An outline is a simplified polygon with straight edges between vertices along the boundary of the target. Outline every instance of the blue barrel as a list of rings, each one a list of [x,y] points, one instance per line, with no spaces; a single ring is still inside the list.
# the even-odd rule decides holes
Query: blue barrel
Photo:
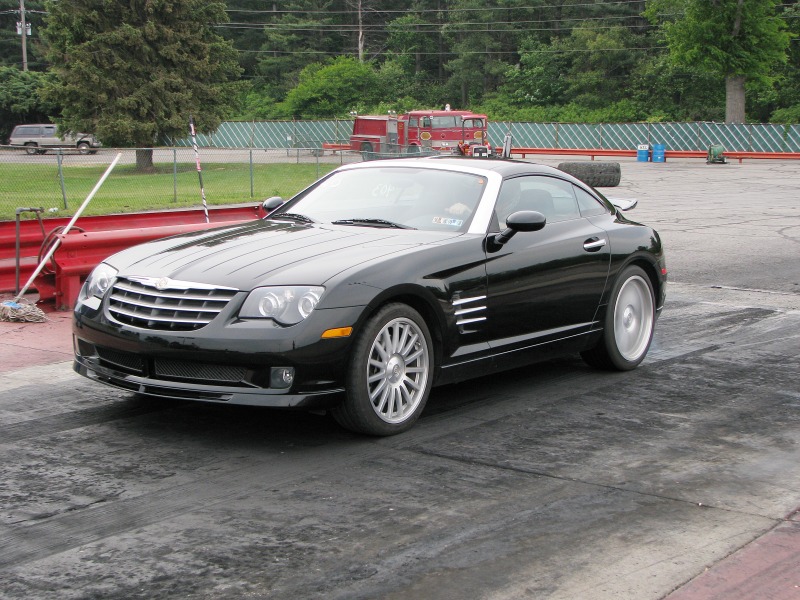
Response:
[[[652,162],[665,162],[665,144],[655,144],[653,147]]]
[[[650,159],[650,148],[649,144],[641,144],[637,146],[637,162],[648,162]]]

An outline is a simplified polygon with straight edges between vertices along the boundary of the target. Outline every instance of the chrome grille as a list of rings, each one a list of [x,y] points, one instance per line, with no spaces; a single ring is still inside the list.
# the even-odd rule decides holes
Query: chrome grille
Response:
[[[118,278],[114,284],[109,300],[109,312],[119,322],[145,329],[179,331],[189,331],[199,329],[212,321],[225,307],[238,291],[232,288],[208,286],[204,284],[143,277]]]

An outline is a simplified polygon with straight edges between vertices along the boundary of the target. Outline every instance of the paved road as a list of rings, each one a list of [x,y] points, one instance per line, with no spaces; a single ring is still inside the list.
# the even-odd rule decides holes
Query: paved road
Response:
[[[261,149],[227,149],[206,147],[198,149],[202,166],[214,163],[247,163],[251,161],[256,164],[291,163],[313,163],[320,162],[338,164],[360,161],[361,157],[359,152],[340,152],[334,153],[327,151],[320,156],[316,149],[279,148]],[[107,166],[112,162],[118,153],[122,153],[119,164],[136,164],[136,149],[118,149],[104,148],[93,154],[84,155],[72,150],[61,153],[61,160],[67,167],[77,165],[96,165]],[[43,164],[58,165],[59,155],[57,151],[52,149],[41,155],[29,155],[21,150],[0,147],[0,163],[17,164]],[[170,164],[174,161],[182,163],[194,163],[195,159],[194,151],[190,146],[179,148],[157,148],[153,150],[153,162]]]
[[[800,385],[800,251],[800,177],[795,164],[751,161],[736,166],[674,161],[666,164],[623,163],[623,184],[608,194],[640,198],[632,215],[659,228],[667,245],[671,285],[652,351],[639,370],[623,374],[598,373],[572,358],[436,390],[420,423],[405,435],[378,440],[351,435],[318,415],[144,400],[79,379],[69,368],[68,316],[58,315],[47,325],[0,324],[0,555],[0,598],[200,598],[451,599],[586,598],[599,599],[798,598],[800,594]]]

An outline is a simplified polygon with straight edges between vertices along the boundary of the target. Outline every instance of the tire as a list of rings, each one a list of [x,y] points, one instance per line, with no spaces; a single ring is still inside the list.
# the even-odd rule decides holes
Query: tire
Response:
[[[355,432],[378,436],[394,435],[407,430],[416,422],[425,407],[432,385],[434,362],[431,335],[425,322],[417,311],[404,304],[392,303],[383,307],[368,320],[355,344],[346,375],[346,397],[342,404],[332,409],[332,415],[341,426]]]
[[[595,187],[614,187],[619,185],[621,178],[620,162],[606,162],[584,161],[582,162],[566,162],[558,164],[558,169],[576,177],[588,185]]]
[[[373,160],[376,158],[376,154],[373,150],[372,144],[368,142],[362,142],[360,145],[360,151],[362,156],[362,160],[366,161],[369,160]]]
[[[25,146],[25,150],[28,155],[34,155],[39,153],[39,150],[37,144],[33,143],[26,143]]]
[[[420,147],[416,145],[409,145],[406,151],[408,155],[419,155],[420,153]]]
[[[84,155],[88,155],[90,152],[90,145],[86,142],[82,142],[77,145],[77,148],[80,154]]]
[[[651,345],[655,324],[655,297],[651,283],[645,272],[638,266],[630,266],[625,268],[615,282],[610,301],[606,311],[602,338],[595,347],[580,354],[585,362],[592,366],[609,370],[625,371],[635,369],[644,359]]]

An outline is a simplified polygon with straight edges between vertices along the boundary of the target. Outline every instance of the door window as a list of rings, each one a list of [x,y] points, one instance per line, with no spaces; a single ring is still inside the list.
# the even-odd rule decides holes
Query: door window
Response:
[[[581,215],[585,217],[599,215],[608,213],[608,211],[604,205],[597,199],[581,188],[575,187],[575,192],[579,206]]]
[[[496,206],[496,213],[499,223],[503,224],[510,213],[526,210],[539,212],[545,216],[548,223],[570,220],[581,217],[579,211],[572,184],[557,178],[545,176],[524,176],[506,180],[502,185]]]

